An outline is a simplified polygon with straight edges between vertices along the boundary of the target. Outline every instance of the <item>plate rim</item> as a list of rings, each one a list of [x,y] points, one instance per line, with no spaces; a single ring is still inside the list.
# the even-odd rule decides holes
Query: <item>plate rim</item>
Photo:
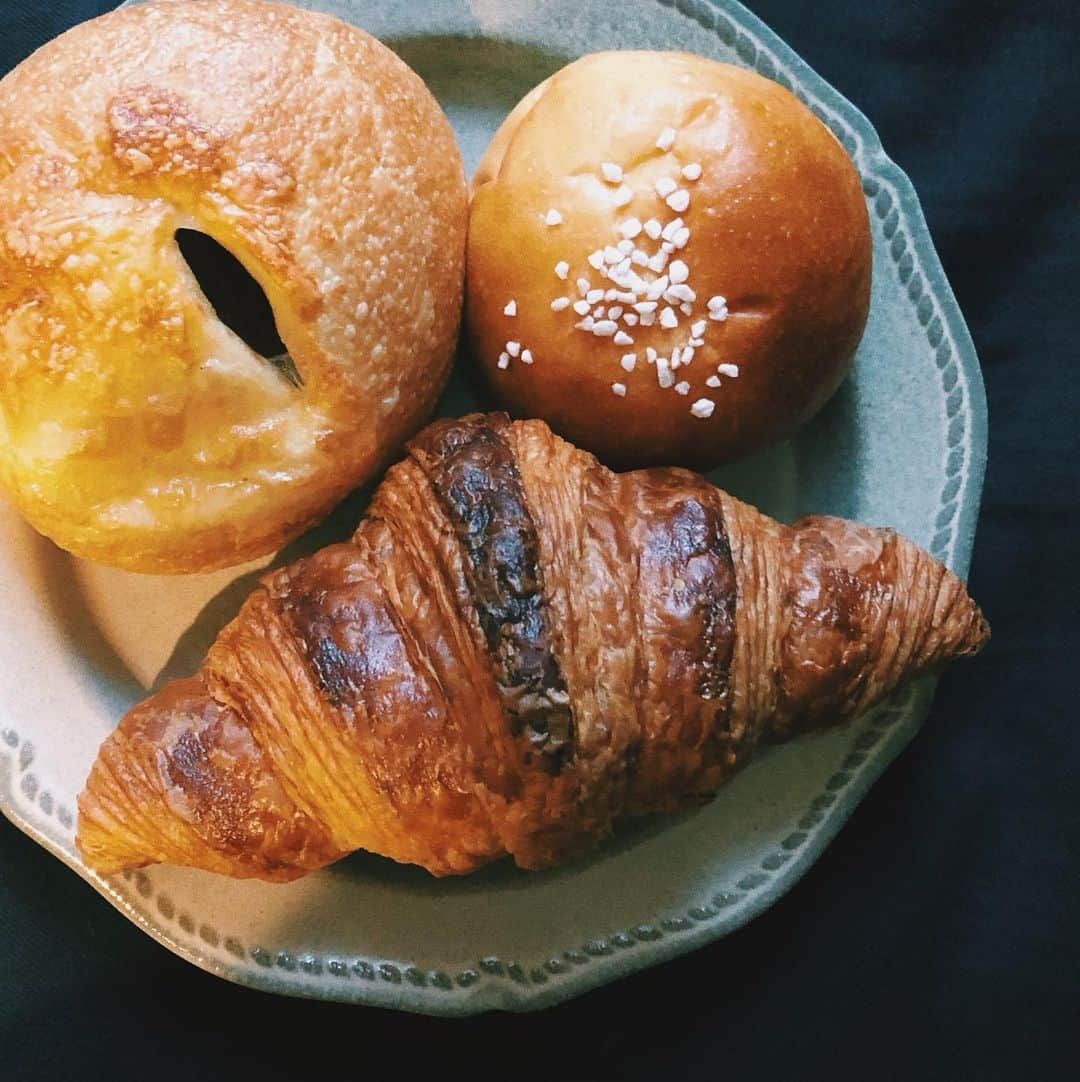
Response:
[[[834,774],[825,787],[831,798],[819,821],[788,854],[769,854],[760,873],[743,878],[740,898],[723,920],[724,907],[692,906],[687,912],[648,919],[655,936],[618,931],[535,964],[488,957],[454,976],[395,961],[297,956],[284,965],[280,955],[214,932],[212,941],[184,923],[184,914],[167,914],[144,872],[105,879],[83,865],[70,839],[72,814],[38,792],[32,771],[33,745],[9,728],[0,733],[0,811],[18,828],[67,865],[145,933],[182,958],[215,975],[251,988],[300,997],[397,1008],[425,1014],[459,1016],[490,1010],[535,1011],[682,954],[741,928],[795,885],[833,839],[875,781],[919,730],[929,707],[934,682],[923,679],[871,714],[853,741],[845,762],[854,757],[869,732],[878,734],[859,764]],[[946,462],[930,552],[964,578],[968,570],[985,469],[988,425],[985,389],[974,343],[939,260],[917,195],[908,177],[887,155],[870,121],[739,0],[653,0],[718,35],[744,65],[792,89],[839,137],[859,167],[871,215],[889,241],[893,267],[934,352],[947,410]],[[15,796],[16,776],[21,787],[45,820],[30,820]]]

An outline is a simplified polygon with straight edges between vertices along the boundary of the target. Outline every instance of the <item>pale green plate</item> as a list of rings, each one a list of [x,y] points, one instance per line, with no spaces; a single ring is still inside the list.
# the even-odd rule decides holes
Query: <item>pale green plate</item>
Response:
[[[292,885],[275,887],[164,867],[104,881],[83,868],[73,850],[73,803],[101,739],[160,674],[192,670],[217,628],[234,614],[251,581],[238,571],[175,580],[139,577],[82,563],[53,548],[8,513],[0,518],[0,804],[13,821],[72,867],[149,934],[192,962],[231,980],[278,992],[445,1014],[542,1007],[701,945],[740,927],[790,888],[821,852],[876,777],[915,733],[928,708],[932,688],[924,683],[852,727],[775,749],[754,762],[703,811],[626,829],[595,857],[562,871],[531,875],[501,866],[458,881],[435,881],[422,872],[361,854]],[[862,174],[874,234],[874,290],[870,321],[850,379],[825,412],[790,444],[716,477],[731,490],[783,518],[811,509],[897,527],[963,575],[968,565],[985,460],[986,408],[977,359],[908,179],[885,155],[869,122],[737,2],[630,0],[450,0],[406,3],[324,0],[310,4],[356,22],[389,43],[426,78],[453,120],[470,170],[506,112],[532,86],[581,52],[613,48],[681,48],[747,66],[794,89],[841,138]],[[292,556],[347,530],[362,506],[356,502],[289,552]],[[442,412],[459,413],[478,404],[461,382],[448,390]]]

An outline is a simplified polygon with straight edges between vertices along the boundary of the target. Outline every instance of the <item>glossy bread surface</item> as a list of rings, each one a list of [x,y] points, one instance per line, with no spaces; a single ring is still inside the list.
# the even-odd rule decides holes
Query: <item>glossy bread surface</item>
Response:
[[[741,68],[666,49],[591,54],[553,75],[511,112],[473,177],[468,254],[467,325],[475,354],[494,393],[517,416],[543,418],[561,435],[612,464],[630,466],[679,464],[705,469],[744,457],[784,438],[820,410],[845,376],[866,322],[870,296],[871,244],[867,213],[855,166],[835,135],[785,87]],[[646,291],[654,282],[668,285],[663,294]]]
[[[266,577],[210,648],[197,680],[169,684],[129,714],[106,740],[79,799],[78,849],[99,874],[161,862],[274,880],[292,878],[360,847],[440,875],[469,872],[504,856],[533,871],[565,863],[606,840],[619,817],[706,802],[759,745],[852,720],[902,684],[981,648],[990,630],[957,576],[898,533],[820,515],[784,527],[685,469],[656,469],[617,474],[558,437],[541,421],[514,422],[497,412],[434,422],[408,443],[409,458],[391,468],[349,544],[333,544]]]

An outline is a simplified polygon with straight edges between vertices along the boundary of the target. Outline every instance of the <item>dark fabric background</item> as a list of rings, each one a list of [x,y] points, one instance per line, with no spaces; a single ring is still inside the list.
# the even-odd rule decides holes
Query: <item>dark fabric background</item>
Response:
[[[1078,489],[1077,202],[1077,7],[1073,0],[755,1],[758,14],[872,119],[890,153],[911,176],[982,359],[990,406],[990,463],[970,582],[996,633],[982,657],[947,674],[923,732],[880,781],[818,864],[786,898],[743,931],[694,954],[537,1016],[496,1015],[456,1022],[273,998],[217,981],[157,947],[56,861],[0,819],[0,1078],[15,1080],[256,1077],[293,1080],[337,1067],[350,1075],[387,1070],[435,1078],[495,1072],[526,1078],[1051,1079],[1080,1077],[1080,906],[1076,673],[1078,596],[1074,546],[1080,536]],[[73,22],[111,7],[105,0],[0,1],[0,72]]]

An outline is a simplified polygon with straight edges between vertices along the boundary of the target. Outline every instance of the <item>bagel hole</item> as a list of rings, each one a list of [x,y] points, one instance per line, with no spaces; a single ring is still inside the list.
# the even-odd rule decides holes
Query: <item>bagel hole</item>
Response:
[[[277,331],[272,308],[262,288],[235,256],[210,236],[197,230],[182,228],[175,235],[180,252],[219,319],[263,359],[279,368],[290,381],[299,386],[301,381],[290,356]]]

